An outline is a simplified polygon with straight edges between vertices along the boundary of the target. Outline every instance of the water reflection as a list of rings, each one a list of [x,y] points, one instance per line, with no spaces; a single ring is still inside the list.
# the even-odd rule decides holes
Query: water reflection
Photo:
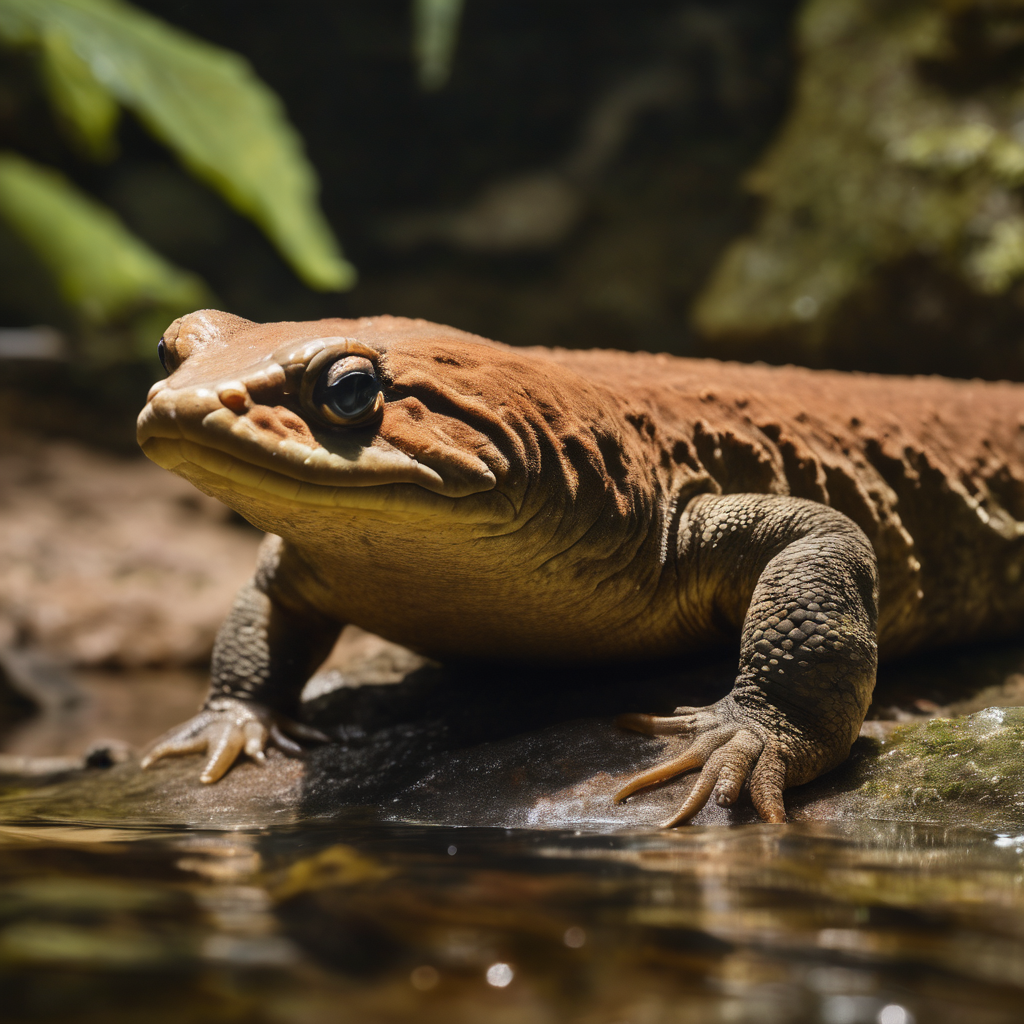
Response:
[[[653,832],[568,834],[397,826],[355,819],[328,827],[226,832],[4,826],[0,831],[0,977],[7,1020],[103,1020],[426,1021],[732,1022],[815,1021],[836,1024],[1019,1020],[1024,991],[1024,869],[1018,837],[967,830],[896,824],[749,826]]]

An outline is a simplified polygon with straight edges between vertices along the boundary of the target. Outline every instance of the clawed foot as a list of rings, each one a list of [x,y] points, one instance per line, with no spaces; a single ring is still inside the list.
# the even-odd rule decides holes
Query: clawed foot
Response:
[[[258,703],[225,697],[210,701],[199,714],[159,739],[142,761],[140,766],[145,769],[163,757],[208,752],[209,756],[200,777],[202,783],[213,783],[220,779],[243,752],[259,764],[266,761],[265,751],[270,743],[292,756],[300,756],[304,749],[290,737],[326,743],[330,738],[319,731],[292,720]]]
[[[753,721],[728,697],[709,707],[679,707],[672,716],[660,717],[642,714],[625,714],[617,719],[617,725],[651,735],[693,735],[693,742],[683,754],[663,762],[633,778],[614,797],[616,804],[639,790],[696,768],[702,769],[690,794],[678,811],[660,826],[668,828],[692,818],[712,797],[719,806],[731,806],[738,797],[745,783],[749,783],[751,798],[761,818],[767,822],[782,823],[787,821],[782,796],[786,778],[786,765],[774,742],[763,726]]]

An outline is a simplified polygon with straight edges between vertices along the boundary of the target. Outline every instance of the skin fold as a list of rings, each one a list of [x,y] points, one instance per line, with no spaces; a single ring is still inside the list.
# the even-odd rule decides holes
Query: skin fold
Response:
[[[877,657],[1020,631],[1024,620],[1024,385],[833,373],[619,352],[516,349],[432,323],[388,317],[264,325],[209,309],[175,320],[160,342],[168,377],[154,385],[137,427],[145,454],[231,507],[268,534],[253,578],[241,591],[215,642],[210,695],[198,716],[156,743],[143,764],[174,754],[206,751],[202,781],[218,780],[242,753],[260,761],[269,743],[296,753],[296,739],[326,739],[292,719],[301,690],[348,622],[437,658],[507,658],[529,663],[578,663],[672,657],[739,642],[738,674],[730,696],[708,707],[679,707],[671,717],[625,714],[619,723],[642,732],[691,736],[687,751],[629,782],[617,799],[684,771],[701,770],[690,796],[666,826],[689,819],[710,799],[730,806],[745,788],[765,821],[784,821],[783,792],[840,764],[859,732],[874,686]]]

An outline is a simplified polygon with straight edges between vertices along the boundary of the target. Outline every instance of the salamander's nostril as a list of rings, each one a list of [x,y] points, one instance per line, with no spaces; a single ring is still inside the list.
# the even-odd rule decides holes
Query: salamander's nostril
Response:
[[[250,404],[250,397],[244,384],[239,381],[229,381],[217,387],[217,395],[222,404],[233,411],[240,414],[246,411]]]
[[[167,386],[167,381],[164,379],[158,381],[151,386],[147,395],[147,402],[149,402],[161,391]]]

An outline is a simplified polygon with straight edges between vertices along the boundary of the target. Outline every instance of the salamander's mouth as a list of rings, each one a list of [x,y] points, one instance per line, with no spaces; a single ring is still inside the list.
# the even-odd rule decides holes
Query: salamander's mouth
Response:
[[[280,436],[259,422],[218,405],[201,411],[200,416],[171,402],[172,396],[159,391],[139,416],[137,436],[144,453],[155,463],[184,477],[200,489],[233,507],[237,498],[266,507],[270,513],[291,508],[361,510],[421,516],[443,515],[462,520],[507,518],[508,501],[494,489],[495,479],[489,472],[475,480],[446,480],[435,470],[378,438],[346,435],[321,441],[309,435],[309,444],[293,435]]]
[[[273,517],[275,509],[280,513],[298,509],[364,511],[390,515],[424,517],[440,516],[461,521],[493,521],[507,519],[512,506],[497,491],[457,498],[427,490],[419,484],[401,481],[378,483],[323,484],[300,480],[288,474],[263,468],[209,446],[182,439],[154,437],[142,442],[143,452],[153,461],[185,478],[199,489],[231,506],[244,505],[250,510],[255,503]]]

